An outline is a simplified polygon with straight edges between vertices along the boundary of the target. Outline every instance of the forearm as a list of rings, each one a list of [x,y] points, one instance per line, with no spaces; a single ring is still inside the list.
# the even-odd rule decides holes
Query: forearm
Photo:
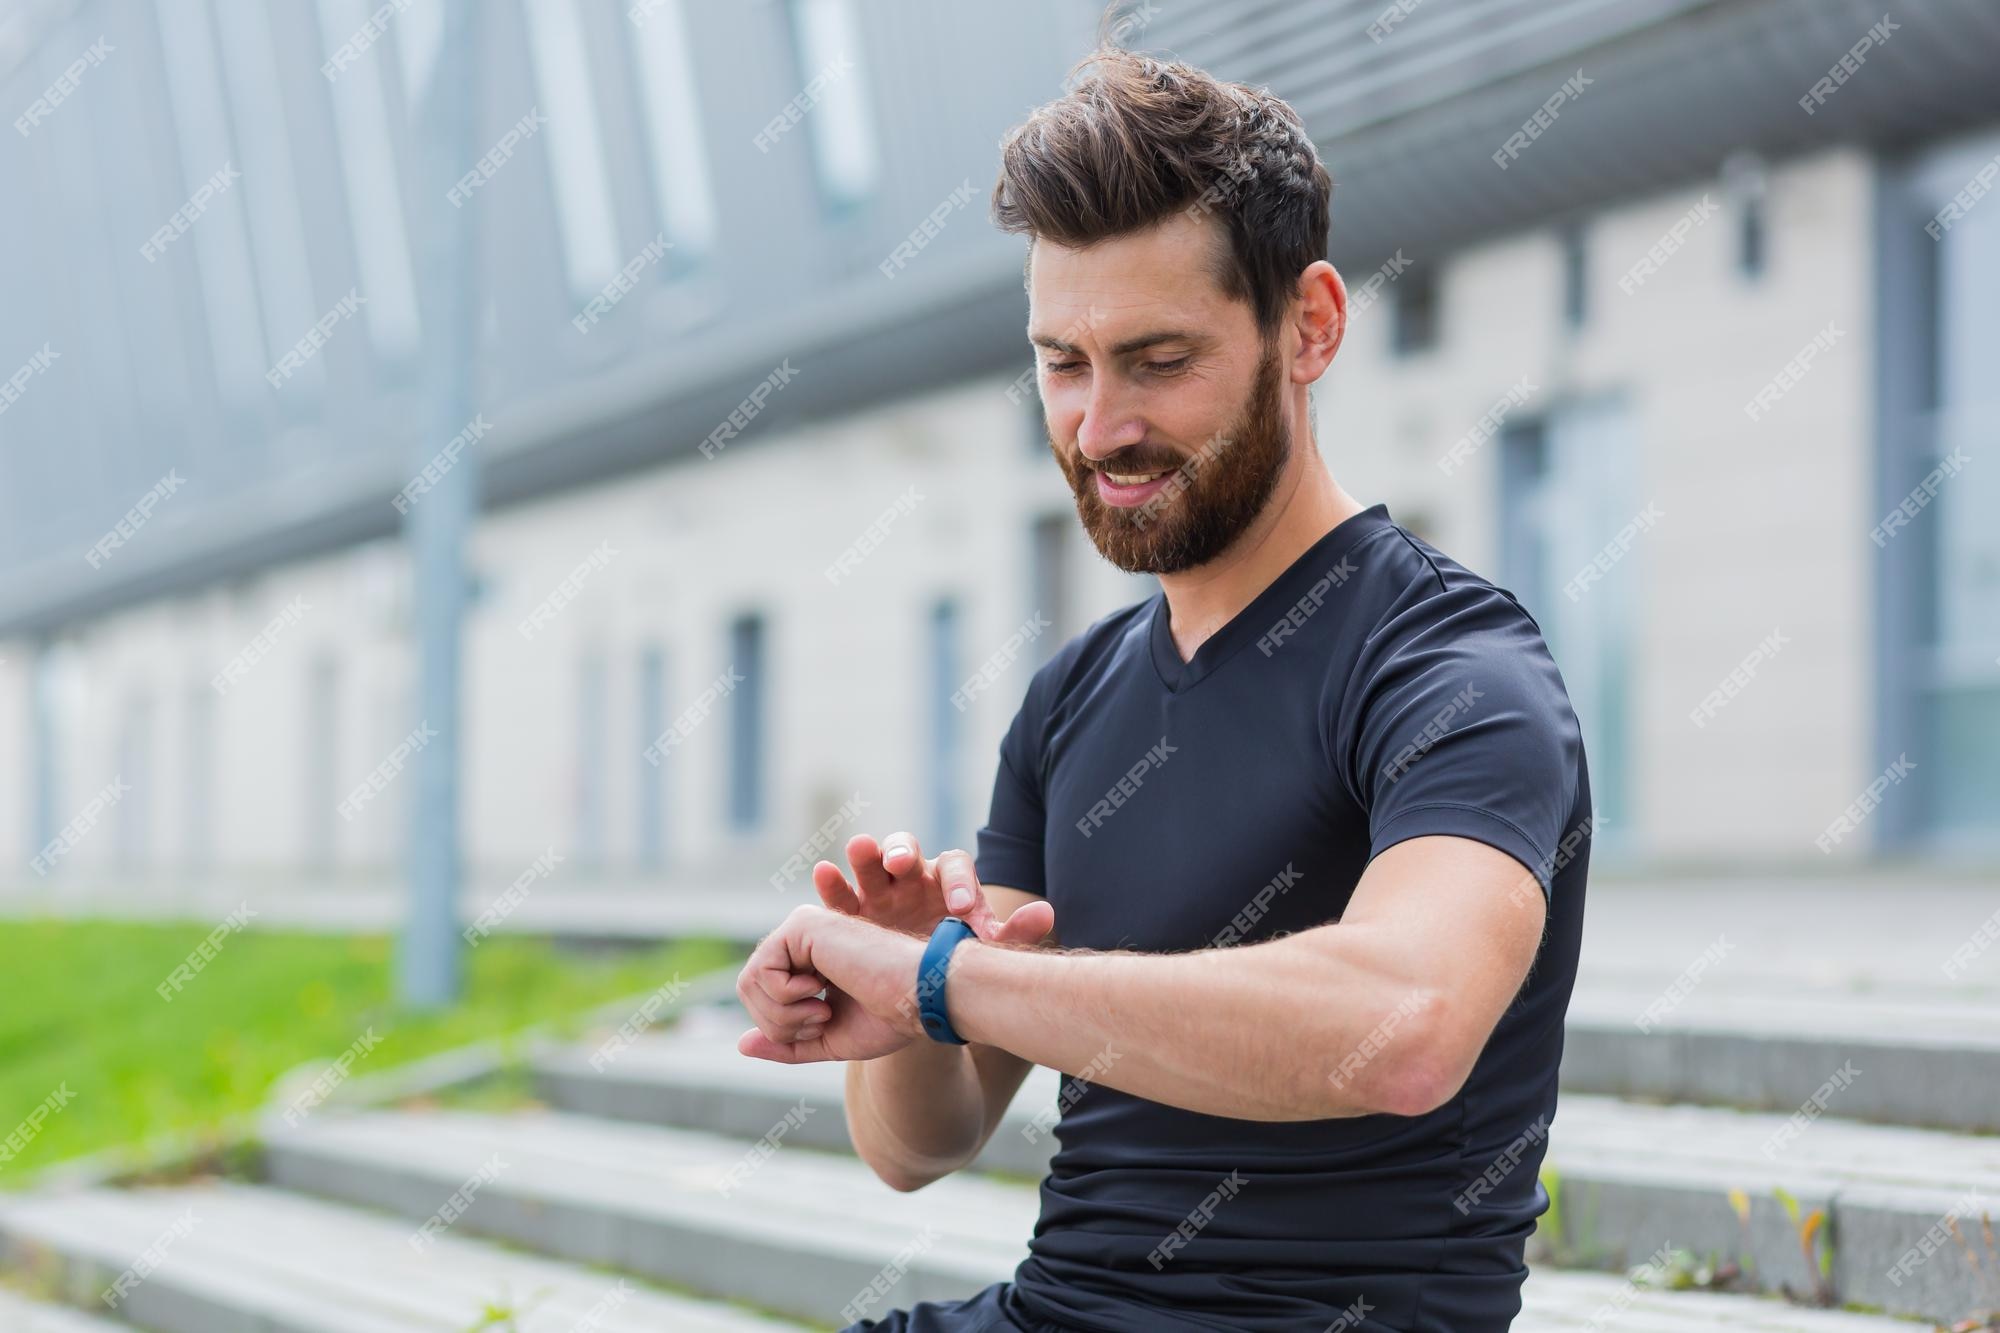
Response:
[[[912,1189],[959,1168],[976,1149],[984,1127],[985,1102],[968,1047],[923,1040],[873,1060],[854,1060],[847,1063],[845,1098],[850,1134],[858,1154],[883,1178],[899,1188]]]
[[[1266,1121],[1306,1120],[1393,1110],[1411,1114],[1408,1086],[1421,1076],[1425,1029],[1436,1021],[1437,993],[1413,985],[1368,950],[1364,931],[1342,939],[1334,925],[1255,945],[1173,954],[1022,949],[968,940],[954,952],[947,990],[949,1010],[958,1035],[1153,1101],[1211,1115]]]

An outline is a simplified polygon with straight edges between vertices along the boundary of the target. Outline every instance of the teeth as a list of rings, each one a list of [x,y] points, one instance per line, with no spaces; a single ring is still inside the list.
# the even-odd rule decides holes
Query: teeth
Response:
[[[1116,484],[1128,486],[1143,484],[1165,475],[1168,469],[1145,474],[1120,474],[1108,472],[1104,474]]]

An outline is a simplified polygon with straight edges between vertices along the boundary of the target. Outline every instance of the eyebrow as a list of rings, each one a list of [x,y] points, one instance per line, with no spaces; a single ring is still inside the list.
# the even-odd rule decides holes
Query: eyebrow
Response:
[[[1123,340],[1110,349],[1112,356],[1124,356],[1160,343],[1178,341],[1187,343],[1196,348],[1206,347],[1210,340],[1204,335],[1192,332],[1168,329],[1152,331]],[[1033,344],[1070,355],[1080,354],[1081,349],[1060,339],[1047,335],[1038,335],[1029,330],[1029,339]]]

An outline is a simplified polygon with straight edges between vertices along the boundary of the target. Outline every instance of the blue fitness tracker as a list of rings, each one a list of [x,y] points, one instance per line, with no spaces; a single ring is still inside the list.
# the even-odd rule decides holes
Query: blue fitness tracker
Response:
[[[954,1030],[949,1020],[945,990],[950,957],[955,947],[975,932],[966,922],[955,916],[947,915],[934,928],[920,964],[917,985],[917,993],[920,1021],[930,1037],[940,1043],[967,1044]]]

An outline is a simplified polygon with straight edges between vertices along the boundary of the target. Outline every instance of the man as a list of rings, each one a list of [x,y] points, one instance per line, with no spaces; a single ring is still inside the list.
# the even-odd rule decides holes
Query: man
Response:
[[[1157,574],[1160,594],[1099,620],[1037,670],[1006,736],[976,862],[959,850],[928,860],[908,833],[848,844],[854,883],[828,861],[813,872],[825,906],[800,907],[756,949],[738,984],[757,1026],[738,1041],[744,1055],[787,1062],[846,1059],[848,1119],[857,1151],[890,1186],[913,1191],[975,1159],[1033,1063],[1065,1071],[1058,1138],[1029,1255],[1008,1280],[960,1302],[928,1302],[849,1326],[856,1331],[1258,1330],[1477,1333],[1506,1329],[1518,1311],[1525,1239],[1548,1201],[1536,1178],[1555,1104],[1563,1020],[1576,968],[1592,813],[1578,726],[1536,623],[1512,598],[1341,489],[1322,460],[1309,403],[1345,332],[1347,293],[1326,257],[1329,179],[1295,113],[1270,95],[1126,52],[1103,51],[1087,78],[1008,137],[993,205],[1001,227],[1029,235],[1028,302],[1050,444],[1099,552],[1125,569]]]

